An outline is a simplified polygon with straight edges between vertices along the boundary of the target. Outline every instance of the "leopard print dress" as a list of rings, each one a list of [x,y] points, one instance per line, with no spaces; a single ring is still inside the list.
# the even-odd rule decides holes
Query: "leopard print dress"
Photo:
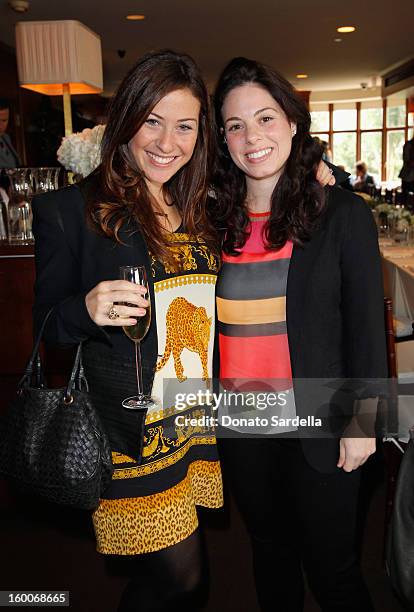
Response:
[[[201,238],[178,232],[170,234],[170,246],[177,266],[163,264],[152,257],[152,272],[154,287],[159,356],[152,388],[153,405],[147,412],[142,462],[138,465],[131,457],[113,452],[114,473],[109,492],[101,501],[93,516],[98,551],[105,554],[134,555],[156,551],[175,544],[188,537],[198,526],[196,505],[215,508],[223,505],[222,483],[214,430],[214,415],[207,401],[188,402],[190,397],[202,398],[210,383],[214,334],[215,286],[219,262]]]

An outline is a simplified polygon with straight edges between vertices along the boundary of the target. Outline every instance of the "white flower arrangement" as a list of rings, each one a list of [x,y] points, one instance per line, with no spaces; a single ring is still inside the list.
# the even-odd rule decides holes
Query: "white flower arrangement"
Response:
[[[103,135],[105,129],[105,125],[98,125],[91,129],[87,128],[79,133],[75,133],[62,139],[62,142],[57,152],[57,159],[67,170],[86,177],[99,165],[101,158],[101,143]]]

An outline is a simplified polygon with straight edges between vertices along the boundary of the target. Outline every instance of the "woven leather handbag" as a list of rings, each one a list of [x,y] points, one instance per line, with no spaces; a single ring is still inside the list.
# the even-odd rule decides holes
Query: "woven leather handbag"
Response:
[[[45,317],[23,376],[18,385],[17,394],[10,406],[0,430],[0,473],[12,480],[25,492],[37,494],[53,502],[83,509],[93,509],[97,507],[100,496],[110,482],[113,470],[111,458],[111,450],[102,426],[90,400],[82,363],[82,346],[79,344],[68,384],[65,388],[49,389],[45,386],[39,348],[44,329],[52,310]]]

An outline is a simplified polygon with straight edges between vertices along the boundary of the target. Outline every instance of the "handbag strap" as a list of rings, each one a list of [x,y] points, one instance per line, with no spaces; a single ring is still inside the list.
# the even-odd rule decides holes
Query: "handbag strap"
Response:
[[[83,363],[82,358],[82,343],[79,343],[76,354],[70,377],[66,390],[64,398],[65,403],[72,403],[73,399],[73,389],[75,388],[81,391],[88,391],[89,389],[86,377],[84,371]]]
[[[40,345],[46,325],[55,307],[52,307],[47,313],[43,321],[36,338],[35,339],[32,352],[27,363],[22,377],[18,384],[18,389],[29,385],[32,379],[33,375],[34,364],[35,364],[36,376],[36,383],[38,387],[43,386],[44,377],[43,377],[41,360],[39,350]]]
[[[45,387],[45,379],[40,354],[40,345],[46,325],[55,307],[52,307],[45,316],[34,343],[33,349],[26,366],[23,375],[18,384],[18,392],[30,385],[33,378],[33,374],[35,374],[36,386],[39,388]],[[73,366],[71,372],[65,394],[66,399],[72,398],[72,392],[74,388],[88,391],[88,384],[85,376],[82,358],[82,343],[78,344]]]

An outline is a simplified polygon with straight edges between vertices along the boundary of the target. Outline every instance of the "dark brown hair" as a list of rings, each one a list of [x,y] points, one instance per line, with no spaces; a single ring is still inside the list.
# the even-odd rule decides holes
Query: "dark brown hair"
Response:
[[[178,89],[188,89],[200,103],[200,112],[197,142],[191,160],[176,173],[164,186],[164,192],[170,202],[175,204],[181,213],[185,231],[194,234],[201,233],[208,244],[213,248],[216,243],[216,235],[213,226],[207,217],[205,205],[208,187],[208,161],[211,144],[210,107],[208,95],[199,70],[194,61],[187,55],[168,50],[164,50],[146,54],[134,66],[123,80],[110,104],[108,120],[102,143],[102,162],[97,172],[100,177],[101,189],[99,195],[89,202],[88,211],[89,218],[105,235],[118,241],[120,228],[128,225],[132,219],[138,222],[146,240],[149,250],[160,259],[169,259],[163,232],[153,208],[153,201],[143,177],[128,149],[128,143],[144,123],[156,104],[167,94]]]
[[[225,229],[223,248],[227,254],[236,254],[238,249],[243,247],[249,234],[249,221],[245,204],[246,192],[246,183],[244,173],[234,164],[229,155],[222,134],[223,123],[221,114],[224,101],[231,90],[248,83],[255,83],[267,90],[284,111],[289,121],[295,123],[297,127],[296,134],[292,140],[292,148],[284,170],[278,181],[271,198],[271,216],[264,229],[264,233],[269,249],[280,249],[288,239],[297,244],[301,244],[309,238],[315,223],[325,206],[324,192],[314,177],[322,155],[322,147],[312,139],[309,133],[310,125],[310,115],[304,102],[286,79],[271,68],[255,61],[240,57],[232,60],[224,69],[219,79],[214,96],[217,153],[214,181],[217,196],[216,205],[216,215],[219,225]]]

